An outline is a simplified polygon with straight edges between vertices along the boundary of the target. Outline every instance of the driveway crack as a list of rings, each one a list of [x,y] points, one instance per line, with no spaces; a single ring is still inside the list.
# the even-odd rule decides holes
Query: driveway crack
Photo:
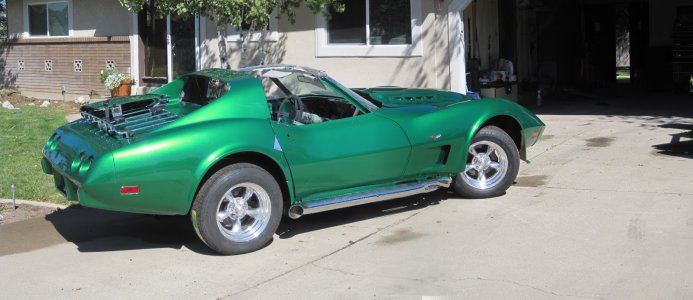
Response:
[[[574,139],[583,134],[589,131],[589,129],[587,129],[572,136],[568,138],[567,138],[561,142],[550,146],[550,147],[539,153],[530,158],[530,161],[552,150],[557,147],[562,145],[567,142]]]
[[[471,280],[488,281],[504,283],[512,284],[512,285],[529,288],[543,293],[555,296],[564,297],[569,297],[591,299],[606,299],[598,296],[585,296],[579,295],[563,294],[548,290],[543,289],[535,286],[519,282],[513,280],[503,279],[497,279],[478,277],[474,278],[463,278],[458,280],[464,281]]]
[[[346,245],[331,252],[316,258],[298,266],[292,269],[286,271],[277,275],[246,288],[234,293],[225,296],[222,298],[232,298],[237,295],[256,288],[273,281],[277,279],[285,276],[293,272],[303,268],[309,265],[315,265],[314,263],[318,262],[327,258],[333,255],[349,248],[381,232],[396,226],[416,216],[424,211],[428,207],[424,207],[419,211],[399,220],[398,220],[391,224],[381,228],[379,228],[375,231],[368,234],[354,241],[351,241]]]
[[[543,186],[542,189],[564,190],[577,191],[590,191],[605,192],[628,193],[637,193],[654,194],[661,195],[684,196],[693,196],[693,194],[687,193],[674,192],[652,191],[645,191],[623,190],[602,189],[584,188],[567,187],[547,186]]]

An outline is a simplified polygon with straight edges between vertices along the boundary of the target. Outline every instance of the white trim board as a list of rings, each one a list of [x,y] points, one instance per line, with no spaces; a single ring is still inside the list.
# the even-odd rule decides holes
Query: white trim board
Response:
[[[464,32],[464,19],[461,11],[469,5],[473,0],[453,0],[448,7],[448,40],[450,59],[450,71],[451,89],[452,91],[467,94],[466,70],[465,57]]]
[[[136,92],[140,85],[140,74],[139,69],[140,65],[139,58],[139,52],[140,42],[139,33],[138,14],[134,13],[131,16],[131,21],[130,44],[130,74],[133,78],[134,82],[134,89]]]

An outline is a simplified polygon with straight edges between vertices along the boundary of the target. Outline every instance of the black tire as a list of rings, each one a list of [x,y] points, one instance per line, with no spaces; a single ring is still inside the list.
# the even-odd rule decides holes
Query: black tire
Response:
[[[472,141],[468,150],[467,168],[455,176],[453,187],[456,193],[465,198],[488,198],[503,195],[516,178],[519,170],[519,152],[516,145],[510,136],[505,132],[499,128],[494,126],[489,126],[481,129],[475,136]],[[473,146],[475,153],[481,154],[481,156],[471,155]],[[476,168],[469,169],[470,165]],[[488,159],[484,158],[485,154]]]
[[[194,201],[191,212],[191,220],[198,237],[209,247],[220,254],[231,255],[246,253],[260,249],[270,242],[281,220],[283,209],[282,193],[280,187],[272,175],[265,170],[255,165],[244,163],[240,163],[225,167],[213,174],[203,185]]]

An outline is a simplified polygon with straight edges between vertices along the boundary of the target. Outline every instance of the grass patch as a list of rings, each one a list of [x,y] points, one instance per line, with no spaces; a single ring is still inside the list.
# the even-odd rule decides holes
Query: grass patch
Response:
[[[25,106],[15,110],[0,109],[0,198],[11,199],[12,195],[10,184],[15,183],[17,187],[16,194],[17,199],[35,200],[63,204],[69,203],[63,196],[56,191],[53,181],[53,177],[43,173],[40,162],[42,155],[41,151],[46,141],[58,127],[66,123],[65,116],[69,113],[67,109],[51,107],[47,108],[42,108],[34,106]]]
[[[616,76],[621,77],[630,77],[630,67],[617,67],[616,70]]]

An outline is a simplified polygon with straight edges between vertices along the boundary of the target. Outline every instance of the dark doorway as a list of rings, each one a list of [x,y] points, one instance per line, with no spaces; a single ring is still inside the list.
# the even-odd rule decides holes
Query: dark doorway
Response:
[[[144,67],[142,81],[145,84],[159,84],[168,82],[168,63],[167,38],[167,22],[166,17],[161,17],[154,9],[155,0],[150,0],[139,14],[138,26],[140,38],[144,47],[143,52],[144,56],[142,62]],[[171,50],[172,76],[174,79],[183,74],[191,72],[196,70],[195,23],[195,18],[191,16],[186,18],[174,15],[170,17]]]
[[[643,78],[647,64],[647,53],[649,46],[649,6],[647,2],[637,2],[629,4],[629,35],[630,45],[629,49],[630,53],[630,79],[633,84],[640,87],[644,86]]]
[[[517,35],[517,15],[516,17],[517,9],[516,1],[512,0],[499,0],[498,5],[498,17],[499,27],[498,31],[499,39],[499,54],[500,58],[508,59],[512,62],[517,63],[516,47]]]
[[[584,24],[585,39],[587,48],[587,64],[588,69],[586,74],[589,81],[593,83],[595,87],[607,87],[615,83],[616,65],[616,59],[614,53],[616,46],[615,12],[614,5],[610,4],[601,4],[597,5],[585,5],[584,14],[585,23]]]
[[[630,83],[631,76],[630,67],[630,19],[629,15],[630,11],[628,6],[625,4],[617,4],[615,7],[615,33],[616,45],[615,49],[616,65],[616,77],[617,83]]]
[[[616,4],[615,9],[615,18],[616,68],[616,78],[618,82],[625,83],[632,83],[637,86],[641,86],[642,80],[642,75],[646,66],[646,53],[649,46],[649,15],[648,4],[645,2],[635,2],[633,3]]]
[[[147,4],[145,4],[143,9],[139,14],[138,26],[140,38],[144,46],[144,56],[143,60],[144,69],[142,79],[143,83],[163,83],[167,82],[167,68],[166,19],[159,16],[154,9],[154,0],[152,0]]]
[[[171,33],[173,77],[174,79],[181,75],[192,72],[196,70],[195,39],[195,18],[190,16],[190,17],[185,18],[178,16],[171,16]]]

